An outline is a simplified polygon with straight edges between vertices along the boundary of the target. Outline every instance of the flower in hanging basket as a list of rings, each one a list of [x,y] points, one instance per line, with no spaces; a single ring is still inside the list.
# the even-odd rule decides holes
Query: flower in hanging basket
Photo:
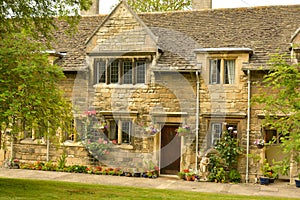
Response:
[[[176,131],[178,136],[183,136],[189,133],[190,131],[190,126],[186,125],[185,125],[181,127],[179,127]]]
[[[255,145],[259,148],[263,148],[264,146],[265,141],[262,139],[256,139],[254,142]]]
[[[151,125],[145,128],[145,130],[146,132],[152,135],[155,135],[158,131],[158,129],[153,126],[155,125]]]

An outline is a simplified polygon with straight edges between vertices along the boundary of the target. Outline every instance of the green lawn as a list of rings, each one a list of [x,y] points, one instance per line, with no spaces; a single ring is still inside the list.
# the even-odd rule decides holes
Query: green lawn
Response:
[[[146,189],[127,187],[107,186],[103,185],[72,183],[65,182],[47,181],[23,179],[16,179],[0,178],[0,200],[5,199],[35,199],[52,200],[56,199],[65,200],[70,200],[74,199],[78,200],[85,199],[94,200],[92,199],[103,200],[107,199],[111,200],[116,199],[126,200],[135,199],[133,200],[141,199],[158,200],[156,199],[171,200],[188,200],[192,199],[211,200],[233,200],[237,199],[258,200],[258,199],[265,200],[271,200],[288,199],[286,198],[262,197],[255,197],[231,195],[219,194],[214,194],[191,192],[176,191],[170,190]]]

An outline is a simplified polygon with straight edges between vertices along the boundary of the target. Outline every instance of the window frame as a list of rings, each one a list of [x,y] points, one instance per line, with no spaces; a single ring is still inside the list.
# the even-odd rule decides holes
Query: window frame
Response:
[[[221,57],[212,57],[210,58],[209,59],[209,84],[212,85],[222,85],[220,84],[227,85],[232,85],[236,84],[236,76],[237,70],[236,63],[237,58],[233,57],[225,57],[227,58]],[[233,64],[234,70],[230,70],[232,71],[230,73],[229,67],[228,65],[229,61],[234,61]],[[230,74],[232,74],[231,79],[227,76]]]
[[[210,140],[209,146],[212,147],[216,146],[218,141],[220,141],[220,140],[222,136],[223,129],[222,127],[222,123],[220,122],[212,122],[210,123],[209,136],[210,138],[209,142]],[[218,131],[220,131],[215,133],[213,132],[216,130],[219,129]],[[217,140],[216,138],[215,136],[217,136]],[[217,127],[219,128],[216,128]]]
[[[209,83],[212,84],[220,84],[221,78],[220,80],[221,76],[220,74],[221,72],[221,59],[210,59],[209,62]]]
[[[94,61],[95,77],[95,82],[100,83],[105,83],[106,81],[106,62],[105,60],[95,59]],[[103,64],[105,65],[100,65]]]
[[[138,84],[146,84],[147,78],[147,68],[149,64],[149,60],[145,58],[122,58],[114,59],[94,58],[94,84],[99,84],[103,83],[108,84],[133,85]],[[126,69],[131,63],[131,69]],[[129,72],[129,76],[126,75],[126,72]],[[105,62],[105,72],[103,65]],[[106,77],[104,82],[103,77]]]
[[[273,145],[278,145],[282,144],[281,137],[285,137],[276,129],[271,128],[267,127],[264,127],[263,132],[264,130],[264,139],[266,143],[272,142],[270,143]]]
[[[108,139],[112,141],[115,140],[117,144],[126,144],[130,145],[134,142],[132,141],[133,137],[133,123],[131,119],[119,119],[115,120],[110,120],[109,122],[110,126],[108,134]],[[126,133],[128,136],[124,137]],[[127,141],[125,141],[125,137],[127,139]],[[125,128],[126,126],[126,130]]]
[[[147,64],[145,60],[142,61],[138,60],[137,59],[136,66],[136,77],[135,79],[137,84],[145,84],[146,82],[146,76]],[[140,73],[138,72],[142,71],[143,72],[141,76],[143,76],[143,78],[138,76],[140,76]],[[144,63],[141,65],[139,65],[139,63]],[[139,81],[141,79],[144,81]],[[141,70],[141,66],[143,67]]]
[[[231,130],[233,134],[231,135],[234,136],[236,138],[238,138],[238,136],[239,122],[234,120],[232,121],[228,121],[222,122],[215,120],[217,121],[210,121],[209,124],[207,139],[207,146],[208,148],[212,148],[215,147],[222,137],[224,131],[227,130],[228,130],[229,127],[233,127],[233,129]],[[215,126],[219,126],[219,132],[213,134],[213,131],[216,130]],[[217,136],[217,140],[216,138],[215,136]],[[234,132],[236,131],[237,133]]]
[[[134,62],[133,62],[129,60],[124,60],[121,65],[122,69],[122,80],[123,84],[133,84],[133,80],[134,80],[133,76],[134,66]],[[128,70],[127,68],[128,66]]]

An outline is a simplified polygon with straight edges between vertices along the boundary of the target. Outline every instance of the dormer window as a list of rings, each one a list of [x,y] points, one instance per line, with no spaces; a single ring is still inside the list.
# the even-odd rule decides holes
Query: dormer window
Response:
[[[221,48],[204,48],[193,50],[197,55],[197,63],[201,63],[204,67],[202,69],[202,73],[206,82],[213,87],[216,85],[217,88],[220,85],[227,87],[225,88],[230,88],[233,86],[238,86],[239,82],[239,78],[241,74],[242,70],[243,63],[249,62],[250,57],[253,53],[252,49],[248,48],[236,48],[225,47]]]
[[[227,84],[234,84],[235,82],[235,71],[236,69],[235,64],[235,60],[233,59],[210,59],[209,73],[210,75],[209,80],[210,84],[222,84],[220,83]]]
[[[110,84],[145,84],[146,82],[146,72],[147,64],[146,59],[117,59],[113,60],[105,59],[95,59],[94,62],[95,80],[95,84],[103,83]]]

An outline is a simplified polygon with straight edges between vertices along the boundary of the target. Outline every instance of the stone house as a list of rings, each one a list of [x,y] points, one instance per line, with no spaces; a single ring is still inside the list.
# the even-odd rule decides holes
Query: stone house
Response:
[[[109,154],[100,159],[102,163],[109,166],[129,168],[135,170],[145,168],[150,163],[159,166],[161,174],[176,174],[180,170],[188,168],[198,169],[199,157],[216,144],[225,129],[231,127],[247,153],[258,153],[271,158],[270,149],[258,150],[253,144],[254,139],[274,133],[262,127],[263,116],[259,107],[250,105],[251,97],[259,92],[259,85],[255,84],[268,70],[268,60],[273,53],[286,53],[299,59],[299,46],[290,44],[300,44],[300,16],[300,5],[223,9],[198,9],[187,11],[147,13],[136,14],[125,2],[120,2],[110,14],[83,16],[80,21],[77,34],[69,36],[64,33],[65,24],[59,21],[61,29],[56,32],[57,41],[54,45],[55,51],[63,54],[55,62],[63,67],[66,77],[62,85],[67,97],[72,100],[76,121],[79,125],[80,115],[86,111],[96,111],[98,121],[108,126],[105,136],[116,143]],[[255,170],[247,155],[242,155],[239,160],[238,169],[245,179],[253,178]],[[183,136],[178,136],[175,130],[184,125],[190,126],[190,132]],[[145,130],[145,126],[151,126],[159,131],[153,135]],[[211,6],[211,1],[207,3]]]

